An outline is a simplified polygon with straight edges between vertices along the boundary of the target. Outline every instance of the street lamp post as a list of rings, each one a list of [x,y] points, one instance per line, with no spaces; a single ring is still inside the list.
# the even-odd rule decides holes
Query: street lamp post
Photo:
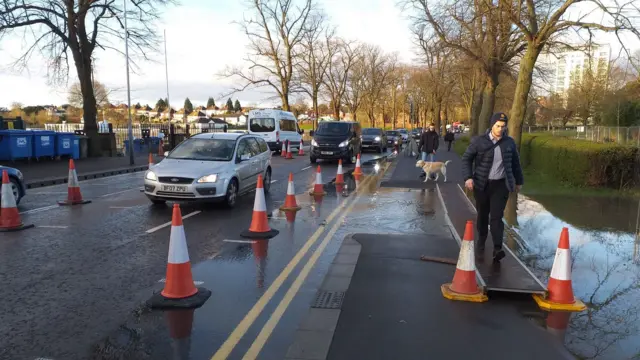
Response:
[[[130,83],[129,67],[128,44],[128,37],[127,16],[126,12],[127,12],[126,4],[127,0],[123,0],[124,18],[125,42],[126,71],[127,93],[128,105],[128,123],[129,153],[129,159],[130,165],[134,165],[134,156],[133,149],[134,151],[132,125],[131,106]]]

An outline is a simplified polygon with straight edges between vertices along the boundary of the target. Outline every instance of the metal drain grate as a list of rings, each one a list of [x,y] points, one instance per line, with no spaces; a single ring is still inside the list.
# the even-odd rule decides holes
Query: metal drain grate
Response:
[[[340,291],[318,291],[314,302],[311,307],[313,308],[330,309],[340,309],[346,292]]]

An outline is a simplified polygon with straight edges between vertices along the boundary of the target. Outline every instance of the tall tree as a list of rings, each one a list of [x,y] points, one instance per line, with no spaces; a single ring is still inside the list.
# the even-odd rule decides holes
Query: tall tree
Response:
[[[233,108],[236,113],[238,113],[242,111],[242,108],[240,103],[238,99],[236,99],[234,103],[234,107]]]
[[[233,102],[231,98],[228,98],[227,102],[226,103],[226,107],[227,113],[232,113],[234,110]]]
[[[222,76],[233,77],[240,79],[241,85],[233,88],[231,92],[238,92],[250,88],[269,86],[278,94],[282,102],[282,108],[286,111],[290,110],[289,97],[293,90],[292,85],[295,64],[299,61],[301,48],[300,44],[309,30],[308,19],[315,11],[315,0],[251,0],[248,12],[252,15],[240,24],[249,41],[249,53],[245,60],[248,64],[248,71],[238,67],[227,68]]]
[[[354,121],[357,121],[357,114],[361,107],[366,90],[365,86],[366,66],[364,56],[360,53],[354,62],[349,73],[346,89],[344,93],[343,99],[349,110],[352,115]]]
[[[340,118],[340,111],[342,103],[347,87],[351,69],[360,51],[360,47],[357,44],[336,38],[337,39],[327,39],[326,43],[329,61],[328,60],[326,77],[324,81],[326,94],[327,97],[330,101],[332,113],[336,120]]]
[[[207,103],[207,108],[212,108],[216,106],[215,103],[215,101],[213,97],[209,97]]]
[[[97,105],[92,79],[94,58],[96,49],[116,51],[122,53],[118,48],[124,37],[124,14],[121,2],[110,0],[72,0],[62,1],[40,0],[2,0],[0,4],[0,37],[7,34],[16,33],[26,39],[33,39],[22,55],[14,64],[19,69],[24,69],[34,52],[39,51],[48,62],[50,79],[63,83],[69,77],[69,54],[71,55],[83,98],[82,102],[85,132],[91,138],[97,138]],[[128,37],[133,58],[136,53],[146,58],[148,51],[156,49],[159,38],[154,25],[160,17],[160,10],[172,0],[139,0],[129,2],[128,15]],[[100,144],[97,140],[91,142],[91,155],[98,155],[100,151]]]
[[[165,100],[165,99],[160,98],[156,103],[155,108],[160,112],[164,111],[167,107],[168,106],[166,101]]]
[[[192,103],[188,97],[184,100],[184,104],[183,106],[185,113],[186,114],[190,114],[192,113],[194,108]]]
[[[380,104],[382,93],[397,65],[397,56],[394,54],[385,54],[380,47],[371,45],[365,45],[362,50],[362,54],[364,62],[364,80],[363,78],[365,92],[364,99],[367,114],[372,127],[375,127],[375,121],[376,109]]]

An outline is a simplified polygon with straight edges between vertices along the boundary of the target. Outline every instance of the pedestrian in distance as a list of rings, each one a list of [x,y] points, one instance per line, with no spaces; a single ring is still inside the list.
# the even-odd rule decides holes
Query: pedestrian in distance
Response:
[[[433,162],[437,150],[439,145],[439,134],[435,130],[435,125],[431,123],[427,131],[423,132],[420,136],[420,140],[418,148],[421,155],[421,160],[425,162]],[[423,171],[420,177],[426,176],[426,173]],[[435,176],[433,174],[432,178]]]
[[[477,210],[477,230],[476,249],[479,254],[484,254],[485,243],[490,229],[494,245],[493,256],[494,261],[499,261],[506,256],[503,249],[503,236],[504,232],[503,215],[510,193],[519,192],[524,182],[523,173],[515,140],[506,134],[508,118],[504,113],[495,113],[490,120],[491,127],[483,134],[473,138],[462,157],[462,170],[466,188],[473,191]]]
[[[445,135],[444,139],[447,144],[447,151],[450,152],[452,144],[455,139],[455,136],[452,129],[448,129],[446,134]]]

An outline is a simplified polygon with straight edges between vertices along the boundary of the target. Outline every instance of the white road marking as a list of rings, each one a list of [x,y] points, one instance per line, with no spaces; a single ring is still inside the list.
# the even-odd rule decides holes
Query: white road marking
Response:
[[[238,243],[254,243],[257,241],[249,240],[240,240],[224,239],[223,242]]]
[[[272,180],[271,183],[274,183],[278,181],[279,180]]]
[[[130,191],[134,190],[138,190],[139,189],[137,186],[136,188],[132,188],[116,192],[110,193],[103,195],[99,196],[102,197],[107,197],[124,193]]]
[[[168,222],[153,228],[146,231],[147,234],[152,233],[166,227],[171,225],[173,223],[170,221]],[[182,217],[183,220],[198,214],[202,212],[200,211],[195,211],[193,212],[183,216]]]
[[[128,209],[134,207],[132,206],[111,206],[108,208],[113,209]]]
[[[52,205],[44,207],[33,209],[22,212],[19,213],[21,214],[29,214],[36,213],[48,210],[59,207],[59,205],[55,204],[57,205]]]
[[[63,226],[47,225],[38,225],[35,227],[44,228],[54,228],[65,229],[69,227],[67,226]]]
[[[199,286],[199,285],[203,285],[204,283],[204,281],[194,281],[194,285]],[[167,279],[163,278],[159,280],[158,283],[165,283]]]
[[[312,166],[308,166],[306,167],[301,169],[301,171],[302,171],[312,168]]]

